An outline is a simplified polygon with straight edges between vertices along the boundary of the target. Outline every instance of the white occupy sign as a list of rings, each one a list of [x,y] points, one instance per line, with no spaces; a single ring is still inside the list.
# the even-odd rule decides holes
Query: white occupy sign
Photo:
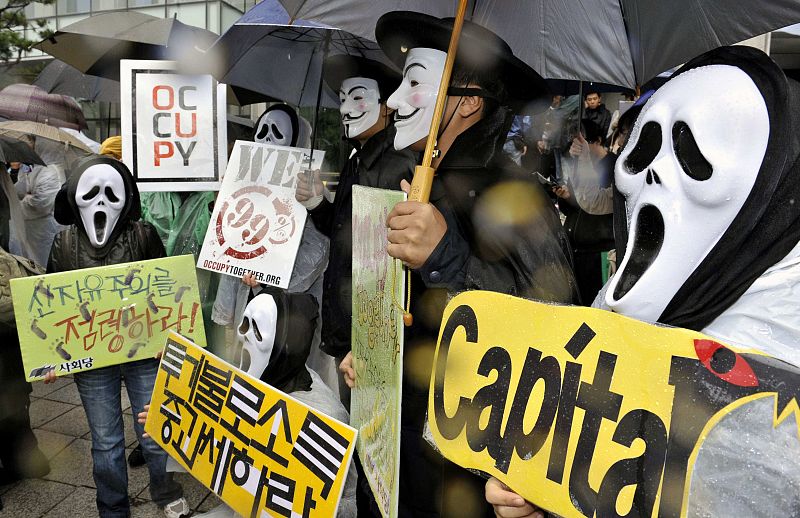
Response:
[[[218,189],[225,169],[227,142],[226,127],[225,88],[209,75],[181,75],[175,62],[150,60],[122,60],[120,67],[123,160],[132,172],[140,191],[197,191]]]
[[[245,274],[252,274],[257,282],[284,288],[288,287],[308,211],[294,198],[298,173],[309,169],[311,149],[285,147],[246,141],[236,141],[197,262],[197,267],[241,278]],[[314,150],[310,169],[320,169],[324,158],[324,152]]]

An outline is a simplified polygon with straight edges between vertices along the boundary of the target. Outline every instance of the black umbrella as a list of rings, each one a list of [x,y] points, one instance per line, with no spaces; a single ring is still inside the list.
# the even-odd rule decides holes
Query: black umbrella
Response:
[[[56,58],[44,68],[33,83],[47,92],[66,95],[79,99],[91,101],[120,102],[120,87],[119,82],[97,76],[88,75],[83,73],[72,66]]]
[[[202,51],[209,47],[217,37],[213,32],[184,24],[173,18],[166,19],[131,11],[98,14],[62,28],[52,36],[36,44],[35,47],[71,65],[83,73],[119,81],[119,60],[124,59],[160,59],[195,62],[203,56]]]
[[[20,140],[6,137],[0,136],[0,163],[7,163],[18,162],[31,165],[46,165],[43,161],[28,144]]]

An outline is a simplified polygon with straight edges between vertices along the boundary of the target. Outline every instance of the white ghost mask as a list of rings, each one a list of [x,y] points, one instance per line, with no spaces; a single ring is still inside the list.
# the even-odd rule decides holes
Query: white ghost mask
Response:
[[[344,79],[339,92],[340,104],[340,110],[346,138],[356,138],[371,127],[378,121],[380,113],[380,96],[378,83],[373,79],[358,77]]]
[[[274,345],[278,314],[277,305],[272,295],[266,294],[260,294],[253,298],[246,307],[240,325],[236,331],[243,344],[242,355],[239,367],[255,378],[260,378],[269,363]]]
[[[109,164],[99,164],[90,166],[81,174],[76,187],[75,199],[85,231],[92,246],[99,248],[104,246],[108,241],[119,219],[121,213],[127,201],[124,182],[120,172]]]
[[[402,150],[428,136],[434,112],[436,97],[441,81],[447,54],[439,50],[427,48],[414,48],[409,51],[406,60],[401,84],[395,92],[388,99],[387,106],[395,110],[395,120],[396,134],[394,142],[395,149]]]
[[[294,139],[294,130],[291,115],[280,109],[274,109],[264,113],[259,120],[255,135],[254,141],[263,144],[270,144],[282,146],[291,146]]]
[[[729,65],[711,65],[687,71],[666,83],[646,104],[616,165],[615,172],[616,187],[625,196],[629,233],[625,257],[606,291],[605,302],[613,311],[646,321],[657,321],[680,288],[713,248],[741,210],[752,189],[764,158],[768,142],[770,125],[766,104],[756,85],[744,71]]]

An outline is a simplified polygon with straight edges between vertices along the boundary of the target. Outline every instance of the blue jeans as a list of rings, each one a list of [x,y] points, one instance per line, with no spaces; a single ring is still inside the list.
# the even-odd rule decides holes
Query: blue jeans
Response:
[[[166,470],[167,454],[151,439],[142,438],[143,426],[137,422],[136,416],[150,400],[159,364],[154,358],[140,361],[76,373],[74,377],[87,416],[92,438],[93,477],[97,488],[97,507],[101,518],[127,518],[130,514],[127,471],[121,401],[121,383],[124,378],[134,417],[134,429],[144,455],[149,472],[151,498],[160,508],[182,496],[182,488]]]

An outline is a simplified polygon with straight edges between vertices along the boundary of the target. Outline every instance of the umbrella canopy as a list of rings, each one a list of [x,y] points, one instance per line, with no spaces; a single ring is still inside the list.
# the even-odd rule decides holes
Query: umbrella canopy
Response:
[[[661,72],[715,47],[731,44],[800,21],[800,4],[795,0],[777,0],[748,3],[746,7],[736,0],[596,0],[589,2],[546,0],[508,2],[504,0],[472,0],[466,18],[485,26],[504,38],[517,56],[546,78],[584,80],[633,87],[640,85]],[[372,40],[377,19],[386,12],[399,9],[417,11],[439,17],[452,17],[455,11],[454,0],[311,0],[280,0],[292,19],[301,18],[336,27]]]
[[[386,62],[385,58],[375,42],[339,30],[302,20],[291,20],[277,0],[263,0],[246,13],[207,51],[214,65],[213,73],[221,82],[264,94],[297,106],[321,106],[335,108],[339,106],[338,95],[325,87],[321,92],[323,59],[325,55],[346,54],[365,57]]]
[[[53,126],[79,130],[88,127],[81,108],[73,98],[58,94],[51,94],[36,86],[24,84],[12,84],[0,91],[0,116],[12,120],[41,122]]]
[[[30,135],[47,139],[54,142],[60,143],[85,153],[91,153],[91,150],[82,142],[75,137],[55,127],[40,123],[28,121],[7,121],[5,122],[0,122],[0,136],[5,136],[15,138],[19,138],[24,135]]]
[[[36,79],[33,84],[50,93],[57,93],[91,101],[120,102],[120,82],[111,79],[85,74],[68,64],[56,59],[46,66]],[[228,86],[228,102],[240,106],[262,102],[269,102],[276,100],[260,93],[241,88]]]
[[[56,58],[46,66],[38,76],[33,84],[50,93],[66,95],[76,98],[91,101],[120,102],[120,86],[117,81],[84,74],[72,66]]]
[[[163,59],[181,61],[196,61],[217,37],[213,32],[184,24],[173,18],[166,19],[131,11],[98,14],[62,28],[49,38],[37,43],[35,47],[71,65],[83,73],[119,81],[119,59]]]
[[[17,139],[0,136],[0,163],[7,163],[18,162],[31,165],[45,165],[43,161],[27,143]]]

